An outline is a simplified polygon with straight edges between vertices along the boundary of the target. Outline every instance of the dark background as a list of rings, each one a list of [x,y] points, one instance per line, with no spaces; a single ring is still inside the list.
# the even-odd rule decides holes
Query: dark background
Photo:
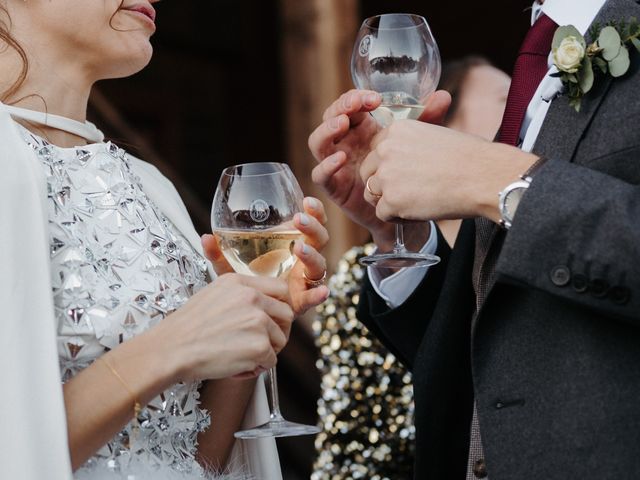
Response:
[[[220,170],[227,165],[257,161],[289,162],[286,145],[291,140],[285,122],[287,83],[286,69],[296,68],[295,62],[283,62],[283,6],[287,1],[313,4],[330,0],[165,0],[158,4],[158,31],[154,38],[155,56],[148,68],[132,78],[100,83],[92,102],[92,117],[109,135],[158,166],[176,185],[185,200],[200,234],[209,230],[208,213]],[[471,54],[481,54],[509,73],[519,45],[529,25],[528,2],[517,0],[435,2],[404,0],[360,0],[360,18],[386,12],[409,12],[425,15],[439,44],[443,61]],[[315,423],[315,402],[319,392],[319,379],[315,367],[316,351],[308,324],[297,327],[279,365],[283,411],[292,420]],[[285,480],[309,479],[313,460],[313,437],[301,437],[278,442]],[[349,32],[342,32],[355,38],[357,24]],[[344,76],[348,75],[348,65],[345,61]],[[300,179],[303,186],[309,179]]]

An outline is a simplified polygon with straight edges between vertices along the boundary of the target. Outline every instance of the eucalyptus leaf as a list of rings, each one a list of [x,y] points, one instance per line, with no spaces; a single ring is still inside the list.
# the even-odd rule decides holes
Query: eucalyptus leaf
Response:
[[[610,74],[615,78],[624,75],[627,71],[630,65],[629,51],[624,45],[620,50],[619,55],[614,59],[608,63]]]
[[[576,28],[572,25],[566,25],[558,28],[555,32],[552,43],[552,49],[557,49],[560,45],[563,39],[569,36],[573,36],[581,43],[584,48],[586,48],[586,42],[584,38]]]
[[[589,92],[593,85],[594,81],[594,74],[593,70],[592,63],[588,56],[585,56],[583,60],[582,65],[580,72],[579,85],[583,93]]]
[[[631,38],[630,40],[631,42],[634,46],[639,53],[640,51],[640,40],[637,39],[639,38]]]
[[[613,26],[607,26],[601,30],[598,40],[598,44],[600,48],[603,48],[602,55],[605,60],[610,61],[617,57],[621,48],[621,39],[619,34]]]
[[[581,98],[577,97],[579,98],[571,98],[570,102],[569,100],[569,105],[573,107],[575,110],[575,111],[579,113],[581,108]]]
[[[606,74],[608,70],[608,63],[601,58],[599,57],[594,57],[592,60],[593,64],[594,64],[601,70],[603,74]]]

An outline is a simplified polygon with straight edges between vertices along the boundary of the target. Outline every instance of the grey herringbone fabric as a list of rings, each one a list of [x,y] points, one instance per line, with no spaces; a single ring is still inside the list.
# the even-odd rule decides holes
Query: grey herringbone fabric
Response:
[[[476,298],[476,310],[473,320],[474,321],[493,283],[497,258],[504,235],[496,224],[486,218],[477,218],[476,225],[475,255],[473,269],[473,286]],[[484,457],[476,406],[474,402],[473,414],[470,433],[470,445],[466,479],[472,480],[476,478],[473,472],[473,467],[478,460]]]
[[[468,462],[467,467],[466,480],[475,480],[476,476],[474,475],[473,468],[477,461],[484,458],[484,453],[481,438],[476,405],[474,404],[470,435],[470,441]]]

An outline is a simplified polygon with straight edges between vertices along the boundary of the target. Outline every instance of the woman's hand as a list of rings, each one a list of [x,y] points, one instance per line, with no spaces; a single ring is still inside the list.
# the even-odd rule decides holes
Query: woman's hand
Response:
[[[395,235],[395,225],[380,220],[376,215],[375,207],[365,201],[364,196],[366,183],[362,181],[359,172],[361,164],[370,152],[371,141],[382,129],[369,113],[381,104],[381,96],[375,92],[360,90],[352,90],[344,94],[325,111],[322,124],[309,137],[309,148],[319,163],[313,171],[312,175],[313,181],[324,189],[332,200],[353,220],[367,229],[372,234],[374,242],[383,250],[389,250],[394,243]],[[425,110],[420,119],[424,122],[441,124],[450,106],[451,98],[447,92],[439,91],[429,97]],[[417,245],[422,245],[429,231],[422,226],[409,226],[406,233],[409,238],[415,233]]]
[[[293,251],[299,260],[288,276],[289,295],[288,299],[295,315],[299,315],[311,308],[324,302],[330,293],[328,289],[324,284],[312,289],[307,280],[320,280],[326,275],[326,260],[319,252],[325,247],[329,240],[329,235],[324,225],[327,220],[323,204],[317,199],[309,197],[304,200],[304,214],[296,214],[293,225],[304,235],[303,241],[297,241]],[[203,235],[202,242],[205,254],[212,263],[218,275],[233,271],[223,255],[214,235]],[[289,330],[283,331],[288,338]]]
[[[258,277],[251,277],[234,274],[227,274],[220,277],[192,297],[186,304],[155,327],[153,334],[173,361],[178,380],[187,381],[224,378],[247,372],[258,373],[275,365],[277,353],[286,345],[287,338],[284,332],[289,332],[294,317],[293,310],[287,302],[289,293],[287,283],[283,280]]]

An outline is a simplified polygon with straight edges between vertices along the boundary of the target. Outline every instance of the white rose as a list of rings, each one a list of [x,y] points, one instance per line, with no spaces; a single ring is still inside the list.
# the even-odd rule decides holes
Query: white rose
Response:
[[[556,67],[561,71],[568,73],[573,73],[577,72],[581,64],[585,54],[585,49],[581,42],[574,36],[566,36],[561,42],[558,48],[553,50],[553,57]]]

